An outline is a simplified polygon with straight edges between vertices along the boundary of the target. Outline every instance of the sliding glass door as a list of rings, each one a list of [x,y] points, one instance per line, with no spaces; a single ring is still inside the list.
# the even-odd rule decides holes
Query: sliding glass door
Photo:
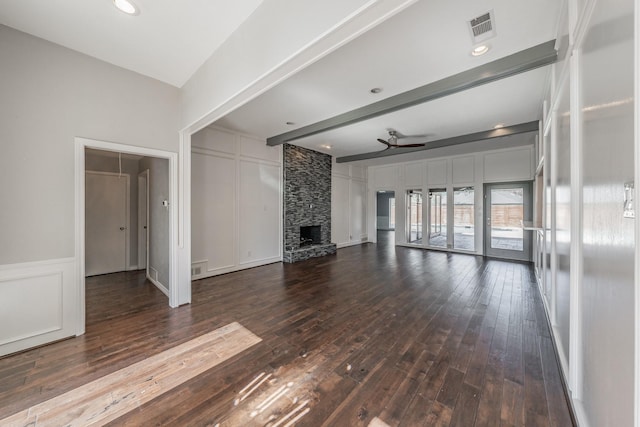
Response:
[[[453,233],[454,240],[453,245],[455,250],[475,251],[475,193],[473,187],[463,187],[461,188],[454,188],[453,195],[454,216]]]
[[[429,192],[428,204],[429,202],[429,213],[428,222],[429,238],[428,245],[432,247],[443,248],[447,248],[447,193],[446,189],[431,189]]]
[[[531,261],[531,232],[523,230],[523,224],[532,219],[532,211],[531,182],[523,183],[493,184],[485,184],[485,255],[502,258]]]
[[[407,190],[407,227],[406,226],[407,233],[407,243],[416,244],[422,244],[422,223],[423,219],[422,198],[422,190]]]

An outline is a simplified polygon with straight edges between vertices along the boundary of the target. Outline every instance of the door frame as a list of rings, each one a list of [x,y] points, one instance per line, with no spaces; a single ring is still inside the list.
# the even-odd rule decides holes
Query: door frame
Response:
[[[120,176],[126,179],[125,194],[125,252],[124,267],[122,271],[127,271],[130,269],[131,235],[130,227],[131,229],[130,218],[131,214],[130,209],[130,174],[126,173],[120,173],[96,171],[91,171],[85,170],[85,175],[89,174],[107,176]],[[85,222],[86,220],[86,205],[85,207]],[[86,240],[85,245],[86,247]]]
[[[532,181],[518,181],[514,182],[484,183],[483,188],[484,201],[483,218],[483,237],[484,243],[483,252],[484,256],[520,261],[532,262],[533,246],[533,240],[532,231],[523,229],[523,257],[510,257],[509,252],[518,253],[518,251],[504,250],[498,253],[488,254],[491,243],[491,239],[488,231],[490,227],[487,222],[487,218],[491,207],[489,201],[489,192],[492,187],[497,189],[504,188],[505,189],[522,186],[523,188],[523,211],[524,221],[532,221],[533,217],[533,197],[532,193],[533,185]]]
[[[149,273],[149,231],[148,227],[149,223],[149,169],[146,169],[138,174],[138,256],[137,262],[138,266],[138,269],[144,269],[147,277]],[[140,190],[142,180],[144,180],[145,192],[145,200],[141,200],[141,195]],[[143,203],[145,207],[145,218],[142,217],[140,208]],[[143,255],[144,250],[144,258],[145,262],[141,264],[140,260],[142,259]],[[141,244],[142,239],[144,239],[144,245]]]
[[[405,222],[405,241],[407,245],[417,246],[420,247],[424,246],[424,214],[425,216],[424,207],[424,191],[420,188],[409,188],[405,190],[404,203],[405,201],[405,213],[406,217]],[[423,242],[414,244],[411,240],[411,199],[413,194],[420,194],[420,220],[417,224],[420,231],[420,238],[418,239],[418,230],[416,230],[416,240],[420,240]]]
[[[169,163],[169,247],[169,307],[175,307],[179,306],[179,295],[187,295],[190,301],[190,282],[182,282],[178,280],[178,253],[179,249],[178,234],[179,225],[178,218],[178,206],[180,201],[178,191],[178,154],[173,152],[85,138],[77,137],[73,139],[75,144],[75,172],[74,176],[75,186],[75,256],[77,271],[77,293],[76,303],[77,309],[76,335],[81,335],[85,333],[86,308],[85,303],[85,219],[84,215],[85,209],[85,148],[91,148],[115,152],[167,159]]]
[[[427,186],[427,190],[423,192],[423,210],[425,209],[425,204],[424,200],[426,195],[426,213],[423,211],[423,244],[426,249],[453,252],[453,245],[448,227],[450,222],[449,217],[449,199],[451,191],[447,185],[435,185],[431,186]],[[445,246],[435,246],[430,244],[431,236],[431,220],[432,222],[431,209],[432,201],[430,195],[432,191],[445,192],[445,201],[447,208],[446,216],[445,219],[447,224],[445,227],[446,237]],[[424,231],[428,231],[425,238]],[[442,215],[440,215],[441,221],[442,219]],[[442,223],[440,229],[442,228]]]

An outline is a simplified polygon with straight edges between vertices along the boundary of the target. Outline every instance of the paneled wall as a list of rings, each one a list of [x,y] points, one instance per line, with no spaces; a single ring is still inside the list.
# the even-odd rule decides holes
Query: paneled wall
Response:
[[[278,261],[282,260],[282,202],[282,147],[267,147],[266,141],[216,128],[206,128],[192,136],[192,181],[191,185],[192,225],[192,278],[197,279]]]
[[[518,138],[528,138],[530,144],[523,147],[474,153],[464,155],[435,158],[414,162],[408,162],[389,165],[370,167],[368,171],[368,234],[370,240],[375,241],[376,231],[376,192],[381,190],[395,191],[396,204],[396,224],[395,243],[401,245],[407,244],[407,237],[404,232],[406,220],[405,210],[406,202],[406,190],[421,190],[425,193],[432,188],[445,188],[451,193],[454,188],[473,186],[475,199],[475,252],[480,254],[483,250],[483,220],[482,220],[484,201],[482,193],[484,183],[527,181],[532,180],[534,172],[533,161],[534,144],[537,137],[536,132],[518,136]],[[426,214],[423,214],[423,230],[426,230]],[[453,215],[453,208],[448,214]],[[423,209],[427,209],[425,202]]]
[[[635,220],[623,217],[624,186],[637,173],[634,161],[634,81],[639,74],[633,60],[639,49],[634,36],[638,23],[633,20],[638,2],[631,0],[571,0],[563,2],[563,14],[559,22],[558,41],[559,61],[554,65],[545,108],[543,150],[541,161],[545,184],[543,218],[545,244],[540,247],[543,273],[539,276],[541,292],[552,324],[553,334],[580,426],[623,426],[639,425],[634,416],[634,383],[638,377],[638,367],[634,360],[634,345],[637,341],[634,319],[635,280],[634,275],[637,242],[634,237]]]
[[[343,247],[358,244],[368,240],[367,231],[367,191],[366,170],[363,166],[350,165],[346,163],[336,163],[334,158],[331,177],[332,185],[331,216],[332,229],[331,234],[331,241],[339,247]]]

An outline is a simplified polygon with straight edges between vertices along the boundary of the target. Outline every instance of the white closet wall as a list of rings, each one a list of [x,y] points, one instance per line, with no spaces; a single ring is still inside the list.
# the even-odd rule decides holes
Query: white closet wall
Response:
[[[335,163],[335,158],[332,165],[332,189],[331,212],[331,241],[336,244],[338,248],[362,243],[367,240],[367,194],[366,169],[361,166]]]
[[[192,136],[192,192],[191,196],[192,210],[192,278],[197,279],[280,261],[282,257],[282,147],[267,147],[266,141],[218,128],[208,127]]]

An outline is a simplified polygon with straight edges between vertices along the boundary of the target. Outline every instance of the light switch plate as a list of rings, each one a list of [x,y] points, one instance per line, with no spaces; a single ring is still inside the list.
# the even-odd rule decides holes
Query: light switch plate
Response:
[[[635,218],[634,190],[634,182],[628,182],[624,184],[624,205],[623,218]]]

